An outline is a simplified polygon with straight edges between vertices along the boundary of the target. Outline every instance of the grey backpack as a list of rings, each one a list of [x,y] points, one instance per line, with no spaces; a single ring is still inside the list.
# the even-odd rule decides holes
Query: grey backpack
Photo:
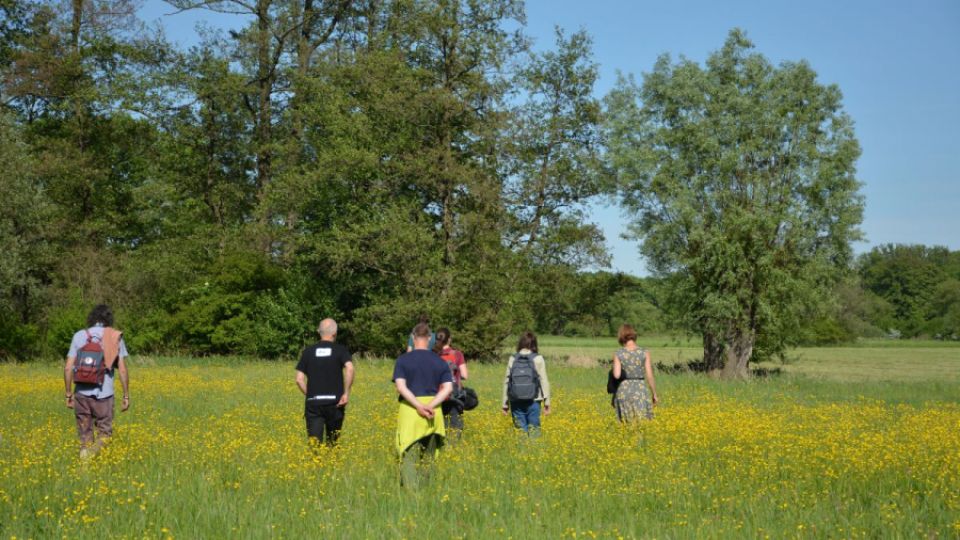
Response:
[[[516,354],[508,377],[507,395],[510,401],[533,401],[539,396],[540,384],[539,377],[535,368],[534,359],[537,355],[537,353],[532,352],[528,354]]]

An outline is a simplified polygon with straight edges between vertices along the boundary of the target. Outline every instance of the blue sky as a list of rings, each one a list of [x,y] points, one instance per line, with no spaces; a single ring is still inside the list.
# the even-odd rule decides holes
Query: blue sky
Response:
[[[599,98],[613,87],[617,70],[640,78],[663,52],[700,61],[721,46],[730,28],[743,28],[758,50],[773,62],[807,59],[823,84],[837,84],[843,93],[845,110],[854,120],[863,152],[857,167],[867,204],[862,227],[867,239],[855,246],[858,253],[883,243],[919,243],[960,249],[960,8],[960,0],[921,0],[909,2],[847,0],[790,2],[779,0],[730,1],[702,0],[659,2],[599,0],[528,0],[526,30],[540,50],[553,47],[553,27],[560,26],[570,32],[583,28],[594,38],[594,59],[600,66],[601,77],[595,91]],[[626,218],[618,210],[598,207],[592,217],[603,229],[613,256],[613,269],[639,275],[647,274],[636,243],[619,239]],[[169,38],[186,46],[195,40],[194,25],[201,19],[218,28],[233,25],[226,16],[197,11],[161,18]],[[173,10],[158,0],[147,0],[140,16],[151,22]]]

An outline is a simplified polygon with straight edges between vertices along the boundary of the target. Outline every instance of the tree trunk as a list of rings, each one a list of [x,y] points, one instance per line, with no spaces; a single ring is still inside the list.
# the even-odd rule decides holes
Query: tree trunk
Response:
[[[703,357],[704,371],[709,372],[716,372],[722,369],[724,365],[723,352],[723,344],[714,334],[705,332],[703,335]]]
[[[725,348],[725,353],[726,361],[721,374],[722,378],[727,379],[746,379],[749,375],[748,364],[751,357],[755,342],[755,336],[753,332],[737,332],[728,339]]]
[[[270,16],[269,11],[271,0],[258,0],[257,5],[257,16],[258,20],[257,37],[257,51],[258,56],[257,71],[257,107],[255,133],[257,182],[258,194],[262,200],[264,191],[270,182],[272,153],[270,147],[272,135],[272,97],[275,65],[272,61],[271,49]],[[266,221],[267,215],[261,218]]]
[[[82,17],[84,4],[84,0],[72,0],[72,7],[71,32],[71,43],[74,49],[74,52],[79,56],[81,47],[80,44],[80,35],[82,24]]]

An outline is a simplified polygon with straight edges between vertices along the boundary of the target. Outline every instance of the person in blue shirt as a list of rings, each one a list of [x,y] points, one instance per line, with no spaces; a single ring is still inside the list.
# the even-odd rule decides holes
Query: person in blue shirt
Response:
[[[415,489],[429,482],[432,463],[444,443],[446,435],[441,406],[453,390],[453,380],[449,367],[439,356],[428,348],[431,332],[427,323],[419,323],[413,330],[413,350],[400,356],[395,363],[393,378],[399,397],[396,449],[400,465],[400,481],[403,486]]]

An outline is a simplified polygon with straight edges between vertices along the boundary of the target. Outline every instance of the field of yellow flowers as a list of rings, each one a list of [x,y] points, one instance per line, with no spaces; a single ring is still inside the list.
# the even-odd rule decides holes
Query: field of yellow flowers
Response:
[[[721,383],[689,375],[658,375],[661,400],[654,420],[630,429],[617,424],[604,389],[605,370],[550,365],[555,411],[544,419],[543,437],[533,441],[517,434],[497,408],[503,365],[472,365],[471,384],[480,391],[481,407],[467,414],[464,439],[445,448],[429,488],[415,493],[399,487],[392,447],[397,404],[390,380],[392,362],[357,361],[357,376],[340,448],[312,453],[306,445],[301,396],[295,386],[293,363],[134,359],[131,363],[132,410],[116,415],[114,440],[92,461],[79,461],[72,412],[63,406],[60,364],[0,365],[0,538],[116,537],[121,538],[739,538],[960,538],[960,403],[944,396],[960,396],[960,382],[931,382],[931,397],[923,396],[925,385],[911,386],[911,400],[898,399],[893,385],[827,384],[786,377],[742,383]]]

